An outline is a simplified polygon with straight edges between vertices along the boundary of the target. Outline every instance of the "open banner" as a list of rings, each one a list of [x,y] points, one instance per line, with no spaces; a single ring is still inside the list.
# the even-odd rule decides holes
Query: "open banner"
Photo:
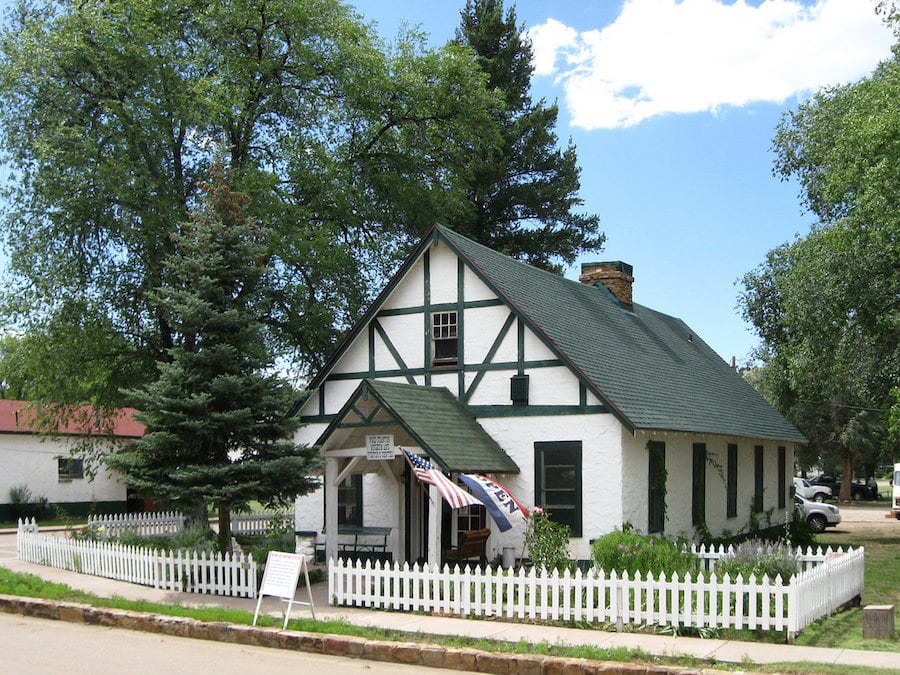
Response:
[[[468,486],[474,495],[478,497],[496,523],[500,531],[504,532],[519,524],[524,524],[526,518],[530,515],[528,509],[512,496],[510,492],[499,483],[483,475],[465,474],[460,474],[459,479]]]

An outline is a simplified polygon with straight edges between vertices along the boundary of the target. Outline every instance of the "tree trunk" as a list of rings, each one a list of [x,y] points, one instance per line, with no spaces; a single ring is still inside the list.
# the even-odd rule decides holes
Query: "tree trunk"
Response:
[[[186,527],[202,527],[206,529],[210,529],[208,508],[205,502],[203,502],[197,505],[186,509],[186,514],[187,522],[185,523]]]
[[[230,552],[231,546],[231,524],[230,507],[225,504],[218,504],[218,548],[224,554]]]
[[[852,497],[853,463],[853,451],[847,448],[842,448],[843,470],[843,474],[840,492],[840,501],[850,501]]]

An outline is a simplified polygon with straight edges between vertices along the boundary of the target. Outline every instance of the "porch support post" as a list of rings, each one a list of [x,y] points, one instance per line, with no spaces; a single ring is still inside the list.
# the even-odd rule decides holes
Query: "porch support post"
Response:
[[[441,522],[442,502],[440,494],[434,485],[429,485],[428,493],[430,502],[429,507],[428,540],[428,561],[429,565],[439,565],[441,561],[441,552],[440,548],[441,536]]]
[[[337,560],[338,548],[338,489],[335,480],[339,473],[339,460],[335,458],[325,458],[325,494],[326,512],[325,523],[326,537],[325,546],[326,560]]]

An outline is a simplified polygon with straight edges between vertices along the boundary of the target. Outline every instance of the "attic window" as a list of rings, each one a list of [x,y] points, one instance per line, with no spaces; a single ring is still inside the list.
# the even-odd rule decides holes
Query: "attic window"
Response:
[[[457,361],[457,348],[458,344],[457,333],[457,312],[437,312],[432,315],[432,335],[434,351],[433,363],[437,365],[455,365]]]

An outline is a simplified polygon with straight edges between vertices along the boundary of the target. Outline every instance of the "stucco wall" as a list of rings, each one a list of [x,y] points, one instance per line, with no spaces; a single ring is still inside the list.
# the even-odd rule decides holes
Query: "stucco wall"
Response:
[[[70,440],[64,439],[43,441],[36,436],[25,434],[0,434],[0,504],[8,504],[10,487],[23,485],[29,489],[33,499],[46,498],[52,504],[83,504],[111,502],[125,503],[126,490],[124,482],[102,467],[92,481],[87,478],[59,482],[57,457],[69,457]]]
[[[694,536],[691,519],[692,499],[692,455],[694,443],[705,443],[707,451],[706,480],[706,524],[713,536],[750,531],[751,505],[754,493],[754,446],[764,446],[764,487],[762,512],[756,514],[760,528],[784,523],[787,509],[791,507],[790,498],[785,497],[786,509],[778,509],[778,446],[786,447],[786,491],[790,488],[793,464],[793,448],[791,444],[714,435],[697,435],[671,432],[667,433],[638,432],[635,438],[625,432],[623,439],[623,483],[640,488],[625,490],[623,508],[623,521],[631,523],[638,531],[647,532],[648,504],[646,487],[648,464],[647,443],[652,440],[664,442],[666,447],[667,488],[665,534]],[[727,518],[726,498],[727,447],[731,442],[738,446],[737,516]]]
[[[534,490],[535,463],[534,444],[539,441],[582,441],[582,500],[583,536],[570,541],[570,556],[581,559],[590,557],[589,540],[612,529],[621,522],[621,505],[622,485],[618,478],[621,474],[620,425],[611,415],[571,415],[563,418],[547,417],[500,418],[481,420],[481,424],[501,445],[520,467],[521,474],[497,477],[515,496],[529,508],[535,505],[537,500]],[[499,553],[504,546],[512,546],[521,551],[524,533],[520,530],[511,530],[506,533],[494,532],[488,543],[493,553]]]

